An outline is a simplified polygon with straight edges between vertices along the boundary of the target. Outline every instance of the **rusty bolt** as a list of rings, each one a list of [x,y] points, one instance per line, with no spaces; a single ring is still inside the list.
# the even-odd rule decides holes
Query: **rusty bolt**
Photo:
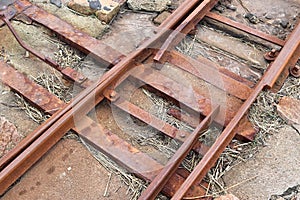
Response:
[[[78,74],[76,71],[73,71],[71,74],[72,77],[75,78],[79,75]]]
[[[290,74],[295,77],[298,78],[300,77],[300,66],[299,65],[295,65],[295,66],[290,68]]]
[[[271,51],[267,52],[264,56],[264,58],[268,61],[274,61],[277,56],[279,53],[280,49],[272,49]]]
[[[87,78],[83,76],[84,75],[78,74],[79,77],[78,78],[79,81],[83,81]]]
[[[117,100],[118,97],[116,91],[112,90],[109,94],[109,97],[111,101],[113,101]]]
[[[186,136],[184,133],[180,133],[180,137],[183,138],[187,137]]]

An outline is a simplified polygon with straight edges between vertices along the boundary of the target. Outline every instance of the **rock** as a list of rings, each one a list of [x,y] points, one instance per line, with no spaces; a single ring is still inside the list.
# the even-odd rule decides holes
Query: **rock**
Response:
[[[118,2],[111,0],[72,0],[68,3],[68,7],[82,14],[89,15],[96,14],[96,15],[100,20],[106,22],[104,23],[109,23],[118,13],[120,9],[120,5]]]
[[[88,0],[89,4],[89,7],[93,10],[100,10],[102,6],[99,0]]]
[[[154,18],[153,22],[156,24],[160,24],[165,20],[171,15],[171,13],[167,11],[165,11],[163,12],[156,17]]]
[[[286,19],[282,19],[280,22],[281,27],[283,28],[287,28],[289,24],[289,21]]]
[[[62,7],[62,3],[61,0],[50,0],[50,3],[55,5],[60,8]]]
[[[91,15],[95,13],[95,10],[91,9],[90,7],[90,3],[86,0],[70,0],[68,4],[68,7],[75,11],[85,15]]]
[[[101,0],[102,8],[96,12],[96,16],[97,16],[99,20],[103,21],[108,24],[118,13],[120,9],[120,4],[114,1],[110,0]]]
[[[219,4],[218,4],[213,8],[216,9],[218,12],[223,13],[225,11],[225,7],[223,5]]]
[[[274,14],[272,13],[267,13],[263,16],[267,19],[270,20],[274,18]]]
[[[235,11],[237,10],[237,7],[231,4],[227,4],[226,7],[226,8],[230,10]]]
[[[239,200],[237,197],[231,194],[226,194],[228,195],[217,197],[219,198],[213,199],[216,200]]]
[[[257,24],[259,21],[258,17],[255,15],[251,13],[247,13],[245,16],[246,20],[247,18],[249,22],[255,24]]]
[[[288,124],[300,124],[300,100],[295,99],[290,97],[282,97],[280,100],[278,105],[277,106],[277,111],[282,118],[287,121]]]
[[[21,140],[22,137],[18,134],[17,129],[13,124],[3,117],[1,117],[0,120],[0,157],[1,157],[6,153]]]
[[[128,0],[127,3],[129,8],[133,10],[140,10],[151,11],[162,12],[162,11],[167,9],[168,5],[169,5],[172,3],[168,0]]]

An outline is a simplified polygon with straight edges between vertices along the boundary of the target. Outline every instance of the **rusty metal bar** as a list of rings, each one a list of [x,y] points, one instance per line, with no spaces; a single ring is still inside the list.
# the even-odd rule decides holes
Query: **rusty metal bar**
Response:
[[[248,26],[232,20],[223,16],[217,14],[212,12],[208,12],[206,15],[206,17],[217,21],[232,27],[237,29],[255,36],[265,40],[272,43],[280,46],[284,46],[285,42],[285,41],[278,38],[278,37],[267,34],[258,30],[252,28]]]
[[[37,57],[41,60],[53,67],[58,68],[58,64],[53,60],[50,58],[46,57],[33,49],[23,42],[21,38],[20,38],[15,30],[11,24],[8,18],[5,13],[0,13],[0,19],[7,25],[11,32],[14,36],[20,45],[25,49]]]
[[[124,56],[116,50],[111,48],[111,47],[98,40],[79,30],[75,28],[71,25],[57,17],[36,6],[31,4],[28,0],[19,0],[14,4],[18,13],[21,13],[28,17],[35,22],[44,26],[48,28],[58,34],[65,41],[71,45],[77,48],[84,53],[92,56],[98,61],[106,67],[110,67],[114,65],[121,60]]]
[[[179,83],[174,80],[163,75],[156,70],[140,65],[138,68],[133,69],[131,75],[135,78],[139,80],[172,98],[178,101],[189,108],[205,116],[207,116],[211,111],[211,103],[210,94],[201,95],[196,89],[197,88],[193,88],[193,93],[188,96],[186,92],[192,90],[187,87]],[[228,101],[226,105],[222,105],[221,108],[220,115],[216,118],[216,122],[222,125],[227,125],[234,116],[240,106],[241,106],[242,102],[238,101]]]
[[[240,121],[234,130],[236,138],[241,141],[253,141],[257,131],[253,126],[253,125],[248,119],[246,115],[240,120]],[[197,117],[187,115],[176,109],[173,108],[167,111],[168,114],[184,122],[194,128],[199,124],[200,120],[201,119],[197,119]]]
[[[256,87],[249,97],[240,108],[234,117],[221,134],[217,139],[213,145],[205,155],[184,183],[172,198],[172,200],[179,200],[183,198],[189,188],[196,182],[203,179],[204,177],[217,160],[226,147],[235,136],[233,130],[235,127],[245,114],[257,97],[262,90],[267,87],[270,88],[274,85],[280,74],[285,68],[289,67],[289,63],[299,58],[298,54],[300,41],[300,26],[299,23],[293,31],[290,37],[274,62],[265,73],[261,80]],[[294,53],[297,52],[297,54]]]
[[[111,101],[113,105],[117,106],[117,107],[130,114],[144,122],[163,133],[168,136],[182,142],[184,142],[186,139],[191,133],[181,130],[180,130],[161,120],[135,105],[126,100],[121,97],[118,97],[117,100]],[[198,140],[197,144],[193,150],[194,150],[200,154],[203,155],[205,154],[208,148],[208,147],[203,144],[199,141]],[[110,100],[111,99],[109,96],[105,95],[106,98]]]
[[[117,136],[85,116],[75,122],[76,126],[72,129],[86,140],[90,144],[107,155],[119,164],[131,172],[136,174],[145,180],[150,181],[154,179],[154,178],[163,167],[163,166],[145,154],[144,154]],[[52,100],[47,104],[54,108],[53,110],[59,110],[64,103],[55,96],[40,86],[28,79],[25,75],[18,72],[12,67],[7,64],[0,61],[0,69],[1,73],[0,77],[2,81],[32,103],[32,104],[45,112],[48,108],[44,106],[44,101],[36,101],[36,97],[44,96]],[[39,136],[35,135],[29,134],[17,147],[0,159],[1,167],[1,171],[11,160],[11,158],[15,158],[18,154],[24,150]],[[164,190],[165,194],[169,196],[176,191],[172,189],[175,185],[177,189],[184,179],[176,174],[175,174]],[[38,90],[34,90],[34,92],[27,92],[28,88],[41,88]],[[199,195],[200,187],[196,190],[192,190],[191,192]],[[25,85],[21,80],[26,80]]]
[[[0,61],[0,80],[5,84],[9,85],[13,90],[21,95],[32,103],[37,105],[39,109],[43,110],[45,113],[49,114],[53,114],[58,110],[63,108],[64,104],[60,99],[55,96],[49,96],[48,94],[48,90],[36,84],[33,84],[32,81],[21,73],[16,71],[16,70],[7,64],[2,61]]]
[[[179,43],[185,36],[187,34],[204,18],[207,12],[208,12],[217,4],[218,0],[204,0],[176,29],[170,35],[159,50],[153,60],[160,61],[164,55],[166,51],[169,51]]]
[[[243,100],[247,99],[250,94],[252,90],[249,86],[234,79],[220,72],[217,65],[210,61],[206,59],[204,59],[199,62],[180,53],[175,51],[171,51],[170,53],[166,53],[166,61],[172,63],[179,68],[188,72],[203,80],[236,97]]]
[[[114,134],[109,131],[104,129],[101,125],[98,124],[86,117],[77,122],[74,130],[90,144],[97,149],[101,151],[107,155],[112,159],[118,164],[136,175],[141,178],[148,181],[153,181],[157,174],[162,170],[163,166],[156,161],[129,144]],[[175,172],[163,189],[163,193],[168,196],[172,196],[184,181],[184,178],[179,175]],[[204,190],[199,186],[194,185],[196,186],[188,192],[195,195],[204,194]]]
[[[169,17],[160,24],[159,28],[165,28],[167,23],[169,23],[171,21],[176,21],[177,23],[177,24],[181,22],[182,18],[182,16],[186,16],[191,10],[193,8],[199,3],[202,1],[200,0],[189,0],[191,1],[186,1],[180,4],[180,6],[172,13],[172,17]]]
[[[37,139],[24,151],[2,171],[0,173],[0,181],[1,185],[0,190],[0,194],[4,193],[6,189],[26,171],[39,159],[69,130],[74,126],[74,116],[83,116],[91,110],[95,105],[95,100],[100,97],[105,89],[133,66],[136,60],[140,60],[148,57],[150,50],[148,50],[164,41],[168,34],[168,30],[175,26],[176,22],[171,21],[166,23],[166,27],[158,32],[155,37],[142,44],[139,49],[129,55],[116,64],[114,68],[109,71],[100,79],[87,88],[76,97],[73,102],[65,106],[64,108],[57,112],[42,125],[35,130],[33,134],[42,135]],[[42,19],[45,23],[53,21],[56,23],[54,16],[47,18],[47,12],[38,9],[39,13],[35,13],[35,7],[30,7],[23,12],[25,12],[34,19],[37,17],[42,17]],[[60,24],[53,24],[53,30],[61,28]],[[78,39],[79,35],[76,31],[73,35]],[[79,41],[73,41],[76,42],[83,42],[79,38]],[[67,29],[68,34],[71,31]],[[69,24],[70,28],[72,28]]]
[[[217,106],[196,128],[193,132],[181,146],[175,153],[165,166],[155,178],[147,188],[141,195],[139,198],[141,200],[147,199],[148,200],[154,200],[155,198],[163,188],[166,183],[175,172],[184,159],[198,140],[199,136],[204,132],[213,121],[215,117],[219,112],[219,106]]]
[[[191,133],[181,130],[180,130],[161,120],[147,112],[135,105],[126,100],[121,97],[114,101],[112,101],[113,105],[114,105],[130,114],[148,124],[154,128],[160,131],[166,135],[179,141],[184,142],[184,138],[188,137]],[[106,96],[106,98],[108,98],[109,99],[110,98]]]

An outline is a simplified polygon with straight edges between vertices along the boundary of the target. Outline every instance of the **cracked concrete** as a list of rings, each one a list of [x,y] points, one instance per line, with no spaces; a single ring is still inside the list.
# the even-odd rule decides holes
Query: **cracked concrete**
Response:
[[[237,184],[247,179],[257,176],[255,179],[237,186],[227,192],[232,193],[242,200],[258,200],[269,199],[271,195],[280,194],[288,188],[296,185],[300,183],[300,153],[300,136],[291,126],[287,126],[277,133],[271,137],[267,146],[263,147],[257,155],[252,159],[235,167],[225,175],[224,179],[226,183],[227,187]]]

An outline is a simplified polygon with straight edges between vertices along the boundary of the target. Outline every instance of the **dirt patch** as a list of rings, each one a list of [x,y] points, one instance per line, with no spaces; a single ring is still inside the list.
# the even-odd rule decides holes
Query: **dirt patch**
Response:
[[[13,189],[7,192],[1,199],[5,200],[16,199],[24,200],[33,199],[51,199],[55,200],[64,199],[106,199],[110,200],[117,199],[129,199],[126,195],[127,187],[123,185],[115,174],[108,173],[91,155],[78,141],[67,139],[61,141],[39,162],[16,184]]]

